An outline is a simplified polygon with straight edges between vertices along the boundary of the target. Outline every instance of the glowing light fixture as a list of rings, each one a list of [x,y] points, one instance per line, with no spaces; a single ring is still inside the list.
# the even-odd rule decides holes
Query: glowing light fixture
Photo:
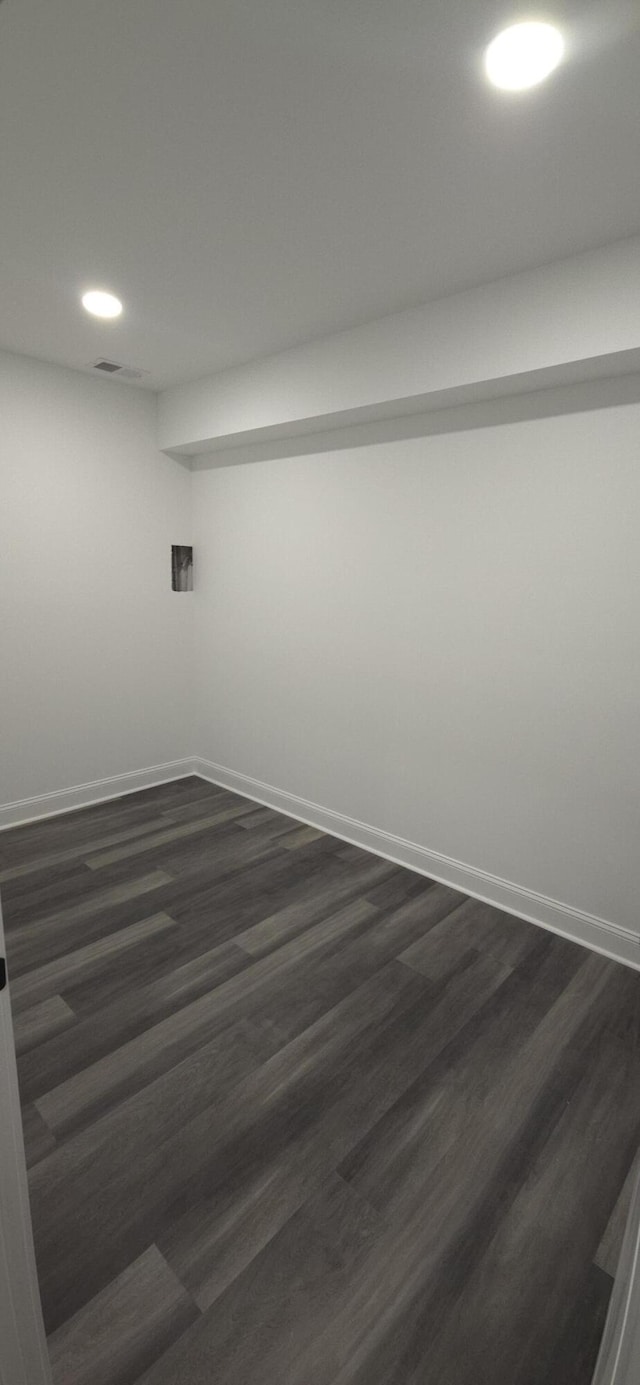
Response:
[[[485,71],[492,84],[501,89],[512,91],[520,91],[534,86],[546,79],[562,60],[564,53],[564,40],[559,30],[551,24],[539,21],[527,21],[515,24],[498,34],[488,46],[485,53]]]
[[[102,290],[90,290],[82,295],[82,303],[85,309],[93,315],[104,318],[117,318],[122,312],[123,306],[120,300],[114,295]]]

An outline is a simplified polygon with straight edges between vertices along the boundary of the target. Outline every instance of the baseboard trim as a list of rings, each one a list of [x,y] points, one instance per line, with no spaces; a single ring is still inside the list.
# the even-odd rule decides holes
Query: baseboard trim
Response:
[[[0,831],[85,807],[196,773],[194,759],[190,757],[93,781],[61,790],[0,805]]]
[[[352,818],[200,757],[194,757],[192,772],[207,780],[340,838],[565,937],[601,954],[640,970],[640,937],[628,929],[543,895]]]

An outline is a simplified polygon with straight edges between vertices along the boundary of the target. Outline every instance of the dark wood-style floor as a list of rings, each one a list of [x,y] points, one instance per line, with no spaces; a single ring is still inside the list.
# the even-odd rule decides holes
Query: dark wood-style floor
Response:
[[[1,835],[0,864],[38,1267],[56,1385],[383,1385],[588,1385],[609,1300],[640,1127],[640,976],[629,969],[194,777]]]

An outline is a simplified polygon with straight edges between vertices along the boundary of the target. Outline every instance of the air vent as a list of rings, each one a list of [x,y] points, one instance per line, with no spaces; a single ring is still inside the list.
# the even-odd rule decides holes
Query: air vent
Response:
[[[126,366],[120,363],[102,358],[91,363],[90,368],[105,374],[112,375],[117,375],[120,379],[132,381],[141,379],[145,373],[140,369]]]

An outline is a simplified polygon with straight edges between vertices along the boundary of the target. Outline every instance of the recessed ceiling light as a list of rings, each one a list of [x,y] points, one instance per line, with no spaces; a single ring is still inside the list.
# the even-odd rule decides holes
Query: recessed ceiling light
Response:
[[[485,51],[485,71],[491,83],[502,89],[515,91],[527,89],[543,81],[560,63],[564,54],[564,40],[558,29],[549,23],[536,21],[527,21],[512,25],[497,35]]]
[[[122,313],[123,305],[117,297],[107,292],[100,290],[92,290],[85,293],[82,297],[82,304],[89,313],[102,318],[116,318]]]

